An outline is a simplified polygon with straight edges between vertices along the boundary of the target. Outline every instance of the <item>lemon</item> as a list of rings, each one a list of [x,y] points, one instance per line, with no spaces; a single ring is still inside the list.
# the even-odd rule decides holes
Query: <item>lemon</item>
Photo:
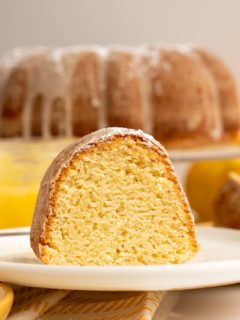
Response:
[[[209,221],[213,220],[213,202],[217,193],[221,187],[227,179],[230,173],[233,172],[240,174],[240,159],[229,159],[227,160],[217,160],[211,161],[197,162],[191,165],[187,173],[185,183],[185,187],[187,196],[189,201],[192,208],[197,214],[197,221],[201,222],[205,221]]]

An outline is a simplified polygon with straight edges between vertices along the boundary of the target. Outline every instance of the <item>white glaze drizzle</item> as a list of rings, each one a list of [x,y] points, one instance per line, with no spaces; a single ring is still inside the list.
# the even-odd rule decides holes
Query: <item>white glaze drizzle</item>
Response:
[[[143,47],[139,47],[139,51],[138,55],[140,59],[141,63],[141,79],[140,83],[141,87],[140,91],[141,93],[142,107],[143,129],[145,132],[151,135],[153,132],[153,107],[151,101],[151,87],[149,71],[149,51],[145,46],[141,46]]]
[[[106,102],[106,67],[108,56],[108,51],[106,48],[102,48],[103,50],[98,51],[99,56],[101,57],[100,62],[99,70],[100,78],[100,101],[98,119],[98,125],[97,123],[98,129],[101,129],[107,127]]]

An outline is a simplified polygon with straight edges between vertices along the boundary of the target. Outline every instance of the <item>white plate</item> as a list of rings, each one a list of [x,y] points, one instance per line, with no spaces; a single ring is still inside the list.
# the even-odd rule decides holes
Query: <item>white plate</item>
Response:
[[[240,146],[222,145],[224,146],[216,146],[200,148],[197,148],[173,150],[169,149],[168,152],[170,157],[172,161],[177,162],[177,161],[182,162],[194,161],[209,160],[225,159],[230,158],[235,158],[240,157]]]
[[[22,285],[51,288],[86,290],[157,290],[168,290],[206,287],[240,282],[240,231],[219,228],[203,227],[198,227],[198,236],[201,246],[201,250],[195,259],[187,263],[179,265],[173,265],[117,267],[89,267],[42,265],[35,257],[29,245],[29,236],[2,236],[0,233],[0,281],[3,281]],[[16,232],[20,230],[15,229]]]

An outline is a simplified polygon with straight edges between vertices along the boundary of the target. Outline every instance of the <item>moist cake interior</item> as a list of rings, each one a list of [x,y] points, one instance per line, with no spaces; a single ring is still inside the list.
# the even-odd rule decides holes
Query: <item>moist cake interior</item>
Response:
[[[189,218],[186,212],[186,208],[177,184],[168,169],[168,163],[164,157],[154,150],[149,148],[136,138],[124,137],[115,137],[109,141],[99,144],[93,148],[76,155],[72,160],[70,166],[64,169],[64,173],[59,177],[53,196],[54,200],[53,213],[46,229],[48,235],[42,248],[42,260],[46,263],[80,265],[132,265],[178,263],[184,262],[193,256],[196,250],[196,244],[193,240],[193,236],[189,227]]]

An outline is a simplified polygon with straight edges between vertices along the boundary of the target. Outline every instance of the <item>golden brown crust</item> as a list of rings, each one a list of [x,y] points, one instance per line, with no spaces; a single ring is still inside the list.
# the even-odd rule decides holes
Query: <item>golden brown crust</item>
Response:
[[[142,80],[141,69],[142,69],[141,62],[138,56],[133,52],[115,50],[110,52],[109,56],[106,63],[106,98],[107,122],[109,126],[116,126],[137,129],[143,129],[143,103],[141,90],[142,90],[141,84]]]
[[[27,89],[28,81],[28,76],[25,70],[21,69],[20,67],[13,71],[5,85],[3,98],[2,115],[2,137],[22,136],[22,130],[21,119],[23,111],[23,107],[26,100]]]
[[[98,129],[98,123],[102,91],[101,88],[101,57],[97,53],[93,52],[87,52],[87,51],[76,55],[75,60],[75,65],[73,73],[70,80],[70,92],[73,116],[72,121],[73,135],[78,136],[82,136],[87,134]]]
[[[151,85],[151,101],[154,121],[153,134],[161,143],[168,145],[174,144],[176,139],[178,141],[192,140],[194,145],[197,141],[215,141],[219,139],[221,135],[221,130],[220,113],[218,103],[217,92],[213,81],[206,69],[191,53],[187,54],[178,50],[152,48],[155,59],[154,65],[150,65],[149,70]]]
[[[168,178],[174,182],[178,193],[184,206],[192,242],[192,247],[197,251],[198,247],[196,239],[194,223],[187,199],[181,187],[177,177],[167,155],[166,151],[155,139],[139,130],[138,131],[129,129],[119,128],[106,128],[98,131],[81,138],[77,141],[62,151],[49,167],[42,181],[36,205],[31,230],[31,245],[36,255],[44,261],[47,262],[47,258],[44,258],[44,245],[49,244],[49,235],[51,227],[51,219],[54,215],[55,195],[62,176],[66,174],[66,172],[71,166],[72,161],[83,153],[88,152],[94,152],[94,149],[110,141],[122,139],[126,137],[130,137],[145,147],[154,151],[160,156],[160,161],[164,162],[167,168]]]
[[[224,132],[226,136],[231,136],[235,137],[238,132],[239,134],[240,122],[240,108],[237,90],[236,82],[229,70],[226,66],[223,61],[211,53],[199,48],[194,50],[196,53],[207,67],[214,79],[214,82],[217,88],[220,107]]]

